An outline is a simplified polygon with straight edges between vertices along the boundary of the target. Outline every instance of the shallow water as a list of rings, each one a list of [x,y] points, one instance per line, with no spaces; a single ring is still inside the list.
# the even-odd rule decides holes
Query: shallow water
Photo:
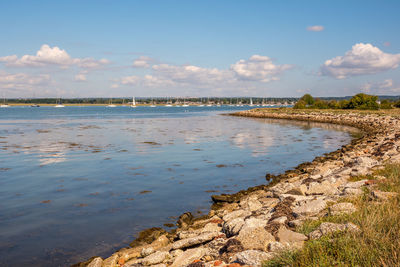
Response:
[[[265,119],[256,119],[222,116],[218,114],[246,108],[228,107],[197,107],[181,108],[119,107],[115,108],[97,107],[69,107],[58,109],[51,107],[30,108],[26,107],[14,107],[0,110],[0,265],[5,266],[29,264],[36,266],[67,266],[95,255],[106,256],[114,250],[126,246],[134,239],[134,235],[145,228],[175,222],[177,215],[187,211],[197,214],[207,213],[211,202],[209,197],[213,194],[228,193],[265,183],[265,173],[277,174],[324,153],[332,151],[349,142],[351,129],[333,125]]]

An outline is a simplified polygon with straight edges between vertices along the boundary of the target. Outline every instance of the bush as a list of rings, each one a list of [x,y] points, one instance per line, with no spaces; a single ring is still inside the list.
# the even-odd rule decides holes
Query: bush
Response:
[[[392,102],[391,102],[387,100],[382,100],[380,106],[381,109],[390,109],[394,108],[392,106]]]
[[[295,109],[305,109],[307,104],[306,103],[305,101],[301,100],[300,100],[292,107]]]
[[[322,100],[320,99],[316,99],[313,106],[311,107],[319,109],[325,109],[329,108],[327,101]]]
[[[394,105],[395,107],[400,108],[400,100],[398,100],[398,101],[394,103]]]
[[[349,102],[348,107],[348,108],[352,109],[369,110],[375,110],[379,109],[379,106],[377,102],[378,98],[377,96],[368,95],[366,94],[361,93],[352,97]]]

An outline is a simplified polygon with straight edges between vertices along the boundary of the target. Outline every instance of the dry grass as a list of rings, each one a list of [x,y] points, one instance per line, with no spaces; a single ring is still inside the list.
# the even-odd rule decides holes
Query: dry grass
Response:
[[[330,216],[324,217],[317,221],[312,221],[306,222],[298,231],[308,234],[319,226],[323,221],[338,222],[352,222],[360,227],[361,233],[356,235],[344,232],[324,237],[318,240],[308,241],[300,251],[286,252],[263,264],[268,267],[275,266],[400,266],[400,198],[396,197],[384,202],[371,201],[366,192],[362,197],[350,199],[358,208],[357,212],[350,215],[334,216]],[[388,165],[377,173],[387,178],[377,184],[378,189],[400,193],[400,164]]]

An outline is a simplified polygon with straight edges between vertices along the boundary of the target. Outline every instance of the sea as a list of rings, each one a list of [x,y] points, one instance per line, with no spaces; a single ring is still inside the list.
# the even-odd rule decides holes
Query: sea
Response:
[[[216,106],[212,107],[137,107],[69,106],[59,108],[49,107],[12,107],[0,109],[0,266],[68,266],[95,256],[107,257],[116,250],[129,245],[140,231],[150,227],[160,227],[170,230],[180,214],[190,211],[195,217],[207,214],[212,203],[210,195],[236,192],[249,187],[267,183],[265,173],[278,174],[325,153],[333,151],[350,142],[356,130],[352,128],[327,124],[268,119],[245,118],[225,115],[251,107]]]

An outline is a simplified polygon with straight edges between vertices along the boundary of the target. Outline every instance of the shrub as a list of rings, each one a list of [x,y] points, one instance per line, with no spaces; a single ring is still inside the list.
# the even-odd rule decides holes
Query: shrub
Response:
[[[320,99],[316,99],[312,107],[314,108],[321,109],[325,109],[329,108],[327,101],[322,100]]]
[[[392,102],[391,102],[387,100],[382,100],[380,106],[381,109],[390,109],[394,108],[392,106]]]
[[[305,101],[301,100],[300,100],[292,107],[295,109],[305,109],[307,104],[306,103]]]
[[[395,107],[400,108],[400,100],[398,100],[398,101],[394,103],[394,105]]]

